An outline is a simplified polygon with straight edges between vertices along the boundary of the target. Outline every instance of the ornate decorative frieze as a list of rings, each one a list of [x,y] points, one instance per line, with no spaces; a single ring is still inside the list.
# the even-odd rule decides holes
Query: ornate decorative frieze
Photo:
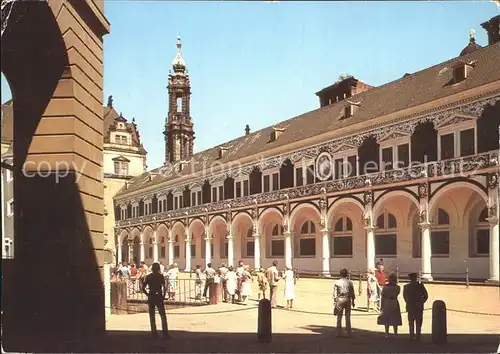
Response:
[[[428,196],[428,184],[426,183],[421,183],[420,185],[419,183],[418,191],[419,197],[420,199],[424,198]]]
[[[493,189],[497,187],[498,187],[498,173],[492,173],[488,174],[488,187],[489,189]]]

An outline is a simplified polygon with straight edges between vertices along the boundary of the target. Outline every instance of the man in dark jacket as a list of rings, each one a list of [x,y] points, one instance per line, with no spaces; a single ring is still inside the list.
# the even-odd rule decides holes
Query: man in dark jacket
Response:
[[[154,337],[157,337],[157,331],[155,317],[155,308],[157,308],[162,322],[162,333],[165,338],[169,338],[168,328],[164,303],[166,292],[166,288],[165,279],[160,272],[160,265],[157,263],[153,263],[152,268],[152,272],[145,279],[142,285],[142,291],[148,298],[148,302],[151,330]]]
[[[410,334],[410,340],[415,339],[415,329],[416,331],[416,340],[421,341],[421,330],[423,319],[424,304],[428,298],[428,294],[425,286],[417,281],[417,273],[410,273],[409,276],[410,282],[404,286],[403,293],[403,297],[406,303],[406,310],[408,314],[408,318]]]

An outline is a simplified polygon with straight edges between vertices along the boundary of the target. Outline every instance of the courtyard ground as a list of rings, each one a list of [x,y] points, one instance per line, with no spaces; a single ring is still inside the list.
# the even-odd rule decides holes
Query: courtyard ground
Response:
[[[332,314],[332,294],[333,280],[315,279],[298,279],[296,286],[296,299],[293,310],[275,309],[272,314],[273,330],[273,342],[268,344],[261,344],[256,340],[257,318],[257,288],[254,282],[252,299],[247,305],[227,304],[178,308],[166,311],[173,340],[150,340],[148,314],[112,315],[107,322],[107,344],[100,350],[105,351],[122,346],[133,352],[490,352],[496,352],[500,337],[500,289],[496,287],[456,285],[428,284],[429,298],[424,315],[423,344],[409,343],[408,338],[408,327],[405,313],[399,337],[384,341],[383,327],[376,325],[377,314],[366,312],[365,286],[356,302],[356,308],[352,314],[353,336],[349,338],[335,338],[334,318]],[[447,306],[448,336],[449,345],[441,346],[431,344],[431,307],[434,300],[444,300]],[[279,291],[278,305],[284,305],[283,292]],[[404,303],[400,296],[401,307],[404,312]]]

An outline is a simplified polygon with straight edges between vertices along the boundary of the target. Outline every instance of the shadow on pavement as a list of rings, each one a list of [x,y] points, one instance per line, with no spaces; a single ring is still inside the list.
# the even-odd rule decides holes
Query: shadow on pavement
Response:
[[[42,346],[43,339],[32,340],[25,338],[23,346],[17,348],[10,346],[8,342],[4,341],[3,346],[10,351],[27,352],[115,352],[155,353],[161,352],[178,353],[202,352],[221,353],[227,352],[236,353],[270,352],[277,353],[306,352],[329,353],[444,353],[492,353],[496,351],[499,344],[499,336],[482,334],[478,335],[466,334],[454,334],[448,336],[448,344],[441,346],[432,344],[430,335],[424,336],[423,343],[409,342],[407,334],[385,340],[382,332],[378,332],[354,329],[351,338],[335,338],[335,327],[308,325],[301,328],[311,331],[307,334],[285,333],[274,334],[272,343],[267,344],[259,343],[256,338],[256,334],[248,333],[221,333],[205,332],[171,331],[172,339],[167,340],[160,338],[152,339],[150,333],[145,331],[107,331],[106,336],[90,342],[66,342],[63,337],[58,343],[47,343]],[[29,344],[34,343],[36,347]]]

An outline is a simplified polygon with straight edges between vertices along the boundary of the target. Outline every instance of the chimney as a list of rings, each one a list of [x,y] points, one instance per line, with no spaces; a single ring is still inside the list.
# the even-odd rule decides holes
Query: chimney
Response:
[[[482,27],[487,31],[488,37],[488,45],[490,45],[495,44],[500,42],[500,15],[498,15],[481,24]]]
[[[250,133],[250,128],[248,124],[247,124],[245,128],[245,135],[249,135]]]

